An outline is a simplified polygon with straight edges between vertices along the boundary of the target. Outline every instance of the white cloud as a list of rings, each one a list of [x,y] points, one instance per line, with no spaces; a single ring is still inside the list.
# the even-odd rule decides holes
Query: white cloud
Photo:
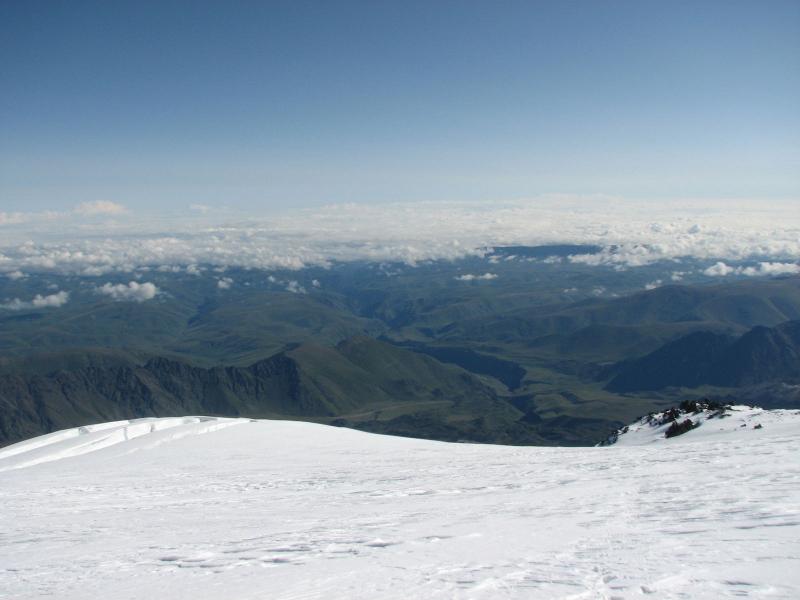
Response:
[[[713,276],[742,275],[752,277],[778,275],[800,274],[800,264],[794,263],[772,262],[761,262],[756,266],[743,266],[733,267],[728,265],[723,262],[717,262],[716,264],[708,268],[704,271],[704,275]]]
[[[314,279],[312,281],[312,286],[316,288],[320,288],[321,286],[320,280]]]
[[[107,283],[100,287],[96,288],[97,293],[110,296],[112,299],[120,301],[131,301],[142,302],[154,298],[159,292],[158,288],[151,282],[141,283],[132,280],[129,284],[115,284]]]
[[[21,271],[17,270],[5,273],[5,276],[12,280],[16,280],[23,279],[27,276]]]
[[[33,306],[37,308],[50,307],[59,307],[65,304],[69,301],[69,293],[65,291],[61,291],[54,294],[46,296],[36,295],[32,301]]]
[[[233,279],[228,277],[223,277],[217,281],[217,288],[225,290],[230,289],[233,283]]]
[[[492,280],[497,278],[498,276],[495,274],[487,272],[481,275],[470,274],[466,274],[455,277],[456,280],[463,281],[486,280]]]
[[[87,216],[104,215],[118,215],[126,213],[127,209],[123,205],[110,201],[99,200],[99,201],[84,202],[76,206],[73,210],[74,213]]]
[[[157,272],[175,273],[179,273],[183,271],[182,267],[178,265],[161,265],[156,268]]]
[[[306,288],[300,284],[297,280],[281,280],[270,274],[267,278],[267,282],[281,286],[286,291],[296,294],[306,294],[307,292]]]
[[[61,307],[69,301],[69,293],[65,291],[61,291],[54,294],[45,296],[38,294],[30,301],[26,301],[16,298],[4,304],[0,304],[0,309],[19,310],[34,308],[54,308]]]
[[[336,205],[274,216],[266,221],[243,216],[238,222],[228,211],[225,223],[214,223],[201,215],[118,220],[111,228],[107,223],[81,222],[73,237],[65,237],[64,218],[78,218],[77,213],[63,214],[58,220],[41,213],[0,213],[0,224],[6,221],[0,246],[0,265],[4,271],[53,272],[95,276],[116,272],[131,272],[140,267],[186,268],[191,265],[282,270],[329,265],[335,261],[360,261],[417,264],[423,261],[487,255],[487,248],[509,245],[588,244],[604,247],[598,254],[578,254],[568,258],[572,263],[625,269],[683,257],[725,262],[766,261],[781,263],[800,260],[800,213],[797,202],[666,202],[661,206],[635,201],[557,196],[510,202],[476,203],[419,203],[374,205]],[[90,202],[86,212],[105,210]]]
[[[684,277],[687,273],[683,271],[675,271],[671,273],[670,278],[673,281],[682,281]]]
[[[298,281],[292,280],[286,284],[286,290],[292,293],[301,294],[306,294],[306,289],[301,285],[300,285]]]
[[[645,290],[652,290],[657,288],[661,286],[662,285],[662,281],[661,279],[657,279],[645,285]]]
[[[0,309],[11,310],[21,310],[33,307],[32,302],[27,302],[22,300],[18,298],[14,298],[14,299],[1,304],[0,305]]]
[[[191,204],[189,208],[194,211],[196,211],[202,214],[206,214],[213,209],[212,207],[202,204],[195,203]]]
[[[736,273],[737,269],[728,265],[725,262],[719,261],[713,265],[704,270],[703,273],[704,275],[714,277],[720,277],[725,276]]]
[[[793,263],[767,262],[760,262],[757,267],[747,267],[741,270],[741,273],[747,276],[762,276],[775,275],[800,274],[800,265]]]

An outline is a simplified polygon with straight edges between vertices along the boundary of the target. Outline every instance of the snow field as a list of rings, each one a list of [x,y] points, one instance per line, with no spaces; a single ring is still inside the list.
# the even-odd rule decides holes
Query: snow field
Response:
[[[800,415],[793,411],[755,415],[764,428],[726,426],[714,433],[709,421],[686,435],[657,442],[652,431],[642,431],[639,446],[634,439],[606,448],[535,448],[443,443],[375,435],[307,423],[195,417],[118,422],[51,434],[0,450],[0,598],[120,599],[151,598],[189,599],[424,598],[610,599],[615,598],[800,598]]]

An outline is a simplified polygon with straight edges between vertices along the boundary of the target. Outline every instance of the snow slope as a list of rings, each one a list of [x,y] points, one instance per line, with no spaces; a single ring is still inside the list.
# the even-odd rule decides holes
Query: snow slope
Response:
[[[695,428],[680,435],[683,441],[718,440],[720,435],[728,437],[733,436],[742,441],[751,439],[741,429],[752,429],[768,427],[771,433],[790,435],[797,430],[797,423],[800,418],[800,412],[793,410],[766,410],[759,407],[740,405],[732,405],[721,410],[713,409],[694,411],[681,411],[677,421],[691,420]],[[624,433],[620,433],[614,443],[618,445],[639,445],[665,442],[665,435],[673,421],[663,419],[664,413],[658,413],[650,417],[645,417],[624,428]]]
[[[800,413],[784,411],[757,416],[763,428],[726,426],[714,431],[710,421],[682,436],[666,440],[647,429],[614,446],[598,448],[528,448],[445,443],[381,436],[305,423],[195,417],[125,421],[59,432],[0,450],[0,598],[110,599],[151,598],[177,599],[440,598],[800,598]]]

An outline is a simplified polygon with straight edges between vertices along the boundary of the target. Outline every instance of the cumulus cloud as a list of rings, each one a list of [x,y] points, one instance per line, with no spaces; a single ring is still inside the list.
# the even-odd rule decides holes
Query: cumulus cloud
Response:
[[[492,280],[498,277],[496,274],[487,272],[481,275],[471,274],[466,274],[455,277],[456,280],[463,281],[488,280]]]
[[[21,310],[35,308],[55,308],[65,305],[69,300],[69,293],[65,291],[61,291],[54,294],[44,296],[38,293],[31,301],[26,301],[16,298],[4,304],[0,304],[0,308],[10,310]]]
[[[760,262],[757,267],[746,267],[742,270],[742,274],[749,276],[783,275],[790,274],[800,274],[800,265],[795,263],[765,262]]]
[[[99,201],[84,202],[74,207],[73,212],[79,215],[89,216],[102,215],[118,215],[126,213],[127,209],[123,205],[110,201],[101,200]]]
[[[713,265],[704,270],[703,273],[704,275],[714,277],[720,277],[729,275],[737,272],[737,269],[728,265],[725,262],[719,261]]]
[[[109,296],[113,299],[119,301],[128,301],[143,302],[154,298],[159,292],[158,288],[151,282],[139,283],[135,281],[131,281],[127,285],[107,283],[101,286],[96,289],[97,293]]]
[[[17,270],[5,273],[6,277],[12,280],[16,280],[23,279],[27,276],[21,271]]]
[[[662,280],[658,279],[648,283],[644,286],[646,291],[647,290],[652,290],[657,288],[661,286],[662,284]]]
[[[704,275],[715,277],[721,277],[731,275],[742,275],[752,277],[776,275],[783,275],[800,274],[800,265],[796,263],[770,262],[761,262],[754,266],[740,266],[736,267],[730,266],[720,261],[703,271]]]
[[[40,295],[36,295],[32,301],[33,306],[37,308],[52,307],[59,307],[65,304],[69,301],[69,293],[65,291],[61,291],[54,294],[44,296]]]
[[[295,280],[287,281],[286,287],[286,291],[297,294],[306,294],[306,289]]]
[[[217,288],[225,290],[230,289],[233,283],[233,279],[229,277],[222,277],[217,282]]]
[[[32,308],[33,306],[31,302],[25,302],[18,298],[14,298],[14,299],[1,304],[0,305],[0,309],[11,310],[22,310],[28,308]]]

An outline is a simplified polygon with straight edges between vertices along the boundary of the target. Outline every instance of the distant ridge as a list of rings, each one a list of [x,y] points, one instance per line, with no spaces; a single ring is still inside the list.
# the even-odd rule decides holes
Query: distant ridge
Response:
[[[354,337],[333,347],[310,344],[298,345],[245,367],[227,366],[204,368],[166,357],[152,357],[143,362],[126,362],[118,355],[111,361],[90,354],[83,362],[72,356],[71,368],[47,373],[32,368],[26,373],[0,375],[0,446],[65,428],[105,421],[202,414],[232,417],[301,419],[321,422],[381,433],[440,440],[514,444],[550,444],[587,445],[615,422],[608,419],[567,417],[539,418],[532,406],[517,406],[513,399],[500,396],[480,378],[456,365],[444,364],[432,357],[366,337]]]
[[[677,387],[697,387],[701,385],[712,385],[726,387],[740,387],[775,381],[790,382],[800,380],[800,320],[794,320],[772,327],[756,326],[738,338],[711,332],[695,332],[668,343],[655,351],[637,360],[628,362],[606,386],[607,390],[617,392],[650,391],[672,386]]]
[[[205,368],[163,357],[153,357],[143,364],[114,362],[56,371],[49,374],[0,374],[0,444],[68,427],[106,420],[190,414],[260,417],[332,417],[382,404],[442,402],[445,398],[451,403],[469,401],[483,405],[488,415],[498,411],[491,406],[500,406],[509,412],[516,412],[508,403],[498,400],[493,391],[476,377],[457,367],[442,364],[432,358],[365,337],[357,337],[333,347],[305,344],[244,367],[233,366]]]

